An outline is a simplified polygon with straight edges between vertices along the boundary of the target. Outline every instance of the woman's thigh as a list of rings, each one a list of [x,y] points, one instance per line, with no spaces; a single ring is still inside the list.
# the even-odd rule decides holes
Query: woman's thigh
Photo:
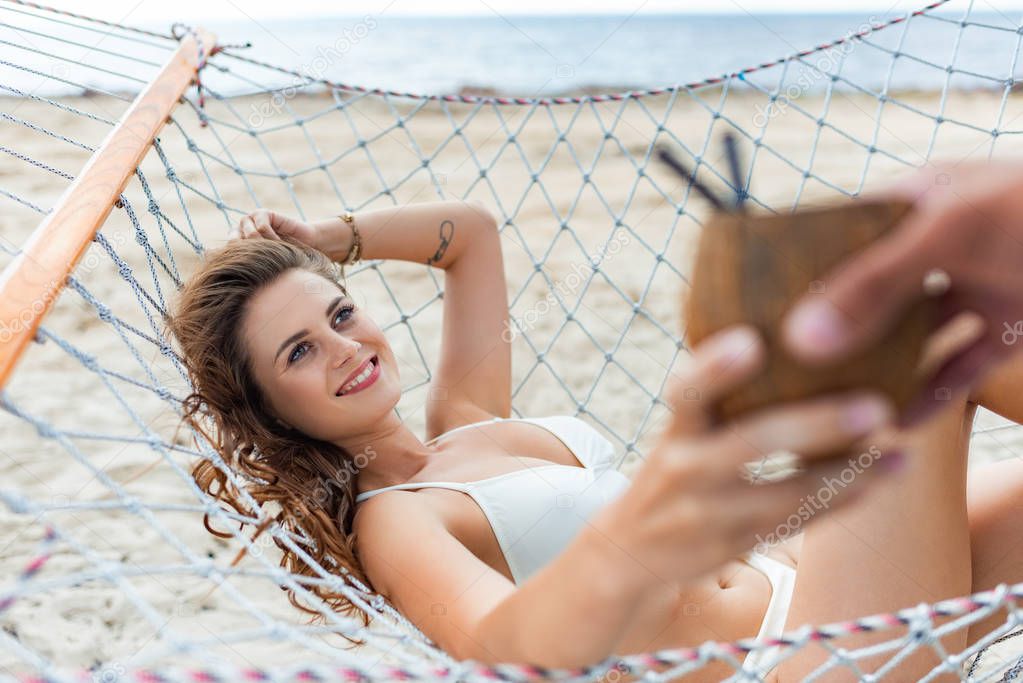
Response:
[[[968,506],[973,572],[973,592],[989,590],[1002,583],[1012,584],[1023,582],[1023,459],[1016,458],[973,468],[969,472],[968,487]],[[972,643],[1004,622],[1006,617],[1004,609],[971,626],[968,642]]]
[[[808,623],[819,624],[850,619],[958,596],[969,590],[971,583],[970,544],[966,505],[966,461],[972,412],[964,399],[948,406],[942,413],[910,432],[872,436],[886,450],[896,442],[906,448],[906,467],[875,485],[854,505],[810,522],[802,535],[794,594],[786,625],[787,631]],[[779,668],[784,680],[797,680],[828,658],[826,650],[801,653]],[[904,630],[879,633],[862,633],[837,639],[832,644],[849,650],[900,636]],[[907,659],[894,675],[909,681],[938,662],[923,652]],[[967,634],[951,634],[942,644],[957,650],[964,646]],[[886,657],[862,662],[865,671],[872,671]]]

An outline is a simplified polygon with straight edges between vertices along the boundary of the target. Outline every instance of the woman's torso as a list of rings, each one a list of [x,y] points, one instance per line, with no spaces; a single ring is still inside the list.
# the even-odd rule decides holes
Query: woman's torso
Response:
[[[615,651],[621,655],[698,645],[707,641],[728,642],[757,635],[770,600],[771,586],[764,574],[736,558],[703,578],[683,588],[669,583],[653,587],[637,610],[627,633]],[[437,437],[446,442],[449,457],[441,458],[417,476],[416,481],[447,481],[470,482],[531,467],[555,464],[579,466],[574,454],[553,433],[528,422],[508,421],[491,423]],[[442,516],[449,531],[479,559],[510,580],[514,580],[487,517],[471,497],[457,490],[430,488],[417,490],[423,502]],[[968,448],[976,404],[956,404],[910,435],[903,445],[938,458],[948,455],[936,451]],[[798,565],[804,534],[797,533],[768,548],[768,556],[794,567]],[[735,673],[735,668],[725,662],[708,663],[686,677],[696,683],[719,680]],[[963,438],[955,442],[947,438],[948,423],[958,423]],[[631,682],[635,678],[624,674],[619,680]],[[652,671],[664,670],[665,666],[654,666]]]
[[[692,645],[708,640],[732,640],[756,635],[770,599],[770,585],[765,575],[736,558],[705,577],[682,588],[670,581],[653,588],[637,609],[627,635],[618,650],[621,654],[682,645],[677,641],[680,631],[693,634]],[[551,432],[536,424],[511,420],[486,423],[440,435],[435,441],[445,443],[446,454],[429,464],[411,482],[473,482],[524,469],[554,464],[579,467],[581,463],[565,443]],[[514,579],[497,538],[485,514],[473,498],[461,491],[442,488],[415,489],[424,502],[443,520],[448,531],[479,559],[510,581]],[[794,567],[799,536],[771,548],[768,555]]]

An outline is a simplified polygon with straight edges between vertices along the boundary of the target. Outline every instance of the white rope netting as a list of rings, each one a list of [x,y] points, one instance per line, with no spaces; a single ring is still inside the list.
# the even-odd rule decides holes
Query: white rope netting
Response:
[[[749,150],[750,202],[774,211],[857,194],[932,160],[999,156],[1017,149],[1023,103],[1015,84],[1023,23],[979,18],[972,2],[942,3],[885,23],[865,23],[810,50],[706,81],[641,92],[560,98],[420,95],[369,90],[328,82],[314,63],[294,72],[260,63],[238,46],[214,54],[145,157],[0,396],[3,429],[0,543],[5,580],[0,597],[0,674],[37,680],[189,680],[523,679],[538,676],[617,682],[627,672],[654,680],[682,677],[715,660],[736,668],[734,680],[760,680],[738,668],[743,653],[766,643],[692,643],[690,648],[610,659],[584,671],[552,672],[513,665],[489,667],[452,660],[371,589],[327,566],[314,579],[287,574],[271,536],[300,555],[311,540],[273,526],[253,543],[249,524],[230,539],[215,538],[201,527],[204,512],[221,531],[258,521],[220,508],[199,491],[188,472],[195,459],[219,456],[179,426],[181,399],[189,392],[183,367],[162,328],[167,304],[209,247],[221,245],[239,217],[260,206],[308,218],[444,198],[481,199],[498,215],[509,283],[515,415],[573,414],[584,418],[615,444],[623,472],[636,467],[666,419],[660,391],[685,346],[678,315],[690,268],[686,259],[708,210],[670,171],[652,162],[655,145],[669,143],[707,184],[728,184],[727,164],[712,141],[732,130]],[[0,265],[8,265],[133,99],[178,45],[173,36],[123,27],[11,0],[0,1],[0,118]],[[918,648],[932,649],[938,662],[928,679],[1015,681],[1021,678],[1023,639],[1002,639],[1023,626],[1022,583],[969,597],[787,634],[783,656],[811,647],[832,653],[811,679],[826,680],[839,670],[875,681]],[[405,383],[397,414],[420,434],[431,362],[438,354],[442,285],[437,272],[408,262],[363,262],[347,274],[353,292],[389,337]],[[1015,424],[981,409],[971,439],[971,466],[1023,455],[1023,434]],[[940,637],[995,614],[1006,617],[1003,625],[963,652],[945,652]],[[308,589],[317,584],[333,586],[374,618],[369,628],[334,612]],[[891,87],[904,67],[936,76],[942,87],[923,93]],[[886,642],[846,651],[840,637],[861,630],[890,631]],[[325,617],[323,624],[307,625],[280,588],[290,588]],[[998,56],[998,71],[980,69],[967,58],[972,43]],[[925,59],[906,45],[948,44],[946,60]],[[867,675],[857,662],[887,652],[886,668]],[[871,65],[872,83],[847,78],[858,59]],[[367,640],[365,647],[350,650],[340,633]],[[24,321],[11,319],[0,332],[1,343]],[[243,547],[248,555],[235,567],[230,562]]]

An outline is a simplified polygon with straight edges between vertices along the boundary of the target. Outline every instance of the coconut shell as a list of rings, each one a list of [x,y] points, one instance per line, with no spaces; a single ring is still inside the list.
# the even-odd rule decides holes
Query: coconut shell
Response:
[[[922,297],[906,309],[880,341],[836,363],[810,366],[798,362],[780,344],[780,323],[785,313],[807,292],[823,292],[824,276],[836,266],[889,231],[912,207],[906,201],[852,201],[837,206],[780,214],[761,212],[716,212],[702,229],[684,317],[691,348],[709,335],[737,323],[749,323],[761,332],[768,355],[763,370],[753,380],[724,397],[710,412],[719,422],[759,408],[828,393],[860,389],[875,389],[891,398],[897,410],[902,410],[920,389],[923,377],[919,369],[925,342],[931,332],[936,309],[933,299]]]

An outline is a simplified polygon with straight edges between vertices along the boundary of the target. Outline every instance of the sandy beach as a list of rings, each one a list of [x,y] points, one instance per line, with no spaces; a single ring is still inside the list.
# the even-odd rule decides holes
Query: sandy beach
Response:
[[[39,550],[45,519],[63,534],[45,567],[1,617],[9,647],[0,647],[0,670],[25,670],[32,651],[64,666],[164,665],[190,657],[256,666],[325,660],[343,640],[300,629],[305,617],[290,606],[271,572],[279,551],[261,538],[262,555],[244,559],[240,574],[208,596],[210,579],[181,567],[208,561],[225,568],[241,546],[208,535],[187,471],[196,455],[184,431],[164,454],[150,447],[148,439],[173,440],[177,419],[172,403],[150,389],[158,385],[180,400],[188,389],[178,370],[145,335],[154,336],[153,312],[173,298],[175,276],[186,278],[200,258],[190,242],[218,247],[241,213],[262,206],[312,219],[385,206],[447,198],[480,198],[500,219],[511,313],[518,326],[513,343],[513,415],[580,415],[616,444],[622,470],[631,473],[664,425],[666,410],[654,402],[670,369],[685,361],[680,314],[695,242],[708,204],[695,195],[686,199],[680,181],[647,155],[655,133],[688,160],[700,156],[699,178],[722,190],[725,167],[720,133],[738,128],[745,159],[753,164],[753,200],[776,210],[842,199],[844,193],[875,190],[926,161],[980,159],[992,156],[1019,156],[1019,136],[990,136],[993,126],[1006,130],[1023,110],[1023,94],[984,91],[901,94],[882,106],[867,94],[807,95],[772,113],[760,94],[709,88],[636,100],[547,107],[515,107],[351,97],[343,108],[328,94],[302,94],[276,101],[263,95],[205,103],[213,123],[203,129],[189,107],[180,107],[159,141],[180,183],[171,182],[158,154],[150,153],[141,167],[150,191],[133,178],[126,192],[152,249],[141,246],[125,209],[115,209],[101,233],[123,260],[138,286],[132,287],[99,242],[89,248],[74,277],[126,325],[109,325],[83,295],[68,289],[43,323],[53,337],[30,347],[4,392],[9,403],[31,420],[0,412],[2,486],[25,504],[22,515],[0,505],[0,563],[7,588]],[[439,350],[442,273],[411,262],[362,263],[347,275],[355,296],[389,336],[406,390],[398,412],[422,436],[426,385]],[[110,126],[36,101],[4,100],[4,111],[91,147],[97,145]],[[46,210],[56,202],[68,180],[10,155],[0,155],[0,186]],[[90,153],[38,131],[4,122],[12,149],[70,175],[77,173]],[[971,466],[1023,455],[1023,430],[981,409],[971,447]],[[0,235],[8,249],[24,244],[41,216],[29,207],[4,199]],[[64,105],[115,120],[125,105],[102,97],[61,99]],[[90,372],[61,342],[98,360],[107,373]],[[175,654],[175,641],[199,644],[203,653]],[[268,617],[295,629],[274,637]],[[56,428],[59,438],[43,438],[44,424]]]

